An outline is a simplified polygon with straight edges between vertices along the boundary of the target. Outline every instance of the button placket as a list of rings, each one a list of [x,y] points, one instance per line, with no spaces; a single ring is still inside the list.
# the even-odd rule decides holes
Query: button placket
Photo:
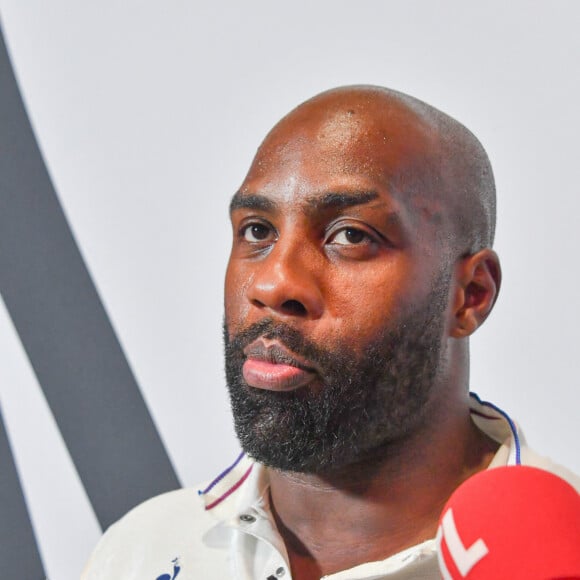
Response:
[[[256,562],[250,565],[258,564],[258,569],[255,569],[253,578],[260,578],[264,580],[291,580],[291,575],[280,548],[277,544],[277,540],[276,531],[271,520],[263,510],[251,507],[247,507],[242,513],[238,512],[234,519],[230,521],[232,525],[245,535],[247,534],[253,537],[258,543],[257,545],[270,552],[265,558],[260,557]],[[256,557],[254,551],[252,557]],[[262,560],[259,564],[258,560]]]

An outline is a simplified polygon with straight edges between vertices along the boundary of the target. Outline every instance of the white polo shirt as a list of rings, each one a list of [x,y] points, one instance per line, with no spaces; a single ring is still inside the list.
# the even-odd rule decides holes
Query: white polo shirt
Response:
[[[234,464],[201,490],[183,489],[158,496],[138,506],[107,530],[92,555],[82,576],[83,580],[292,580],[284,543],[276,528],[269,505],[268,470],[241,454]],[[489,467],[521,464],[535,466],[557,474],[580,490],[580,480],[570,472],[528,449],[518,428],[504,412],[472,395],[471,400],[472,419],[481,430],[501,445]],[[347,570],[324,576],[324,580],[428,580],[440,580],[434,538],[379,561],[363,563]]]

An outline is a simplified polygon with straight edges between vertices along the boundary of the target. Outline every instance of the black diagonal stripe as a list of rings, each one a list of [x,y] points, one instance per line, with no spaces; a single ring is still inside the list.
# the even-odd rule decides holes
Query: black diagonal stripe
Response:
[[[0,578],[25,578],[33,580],[40,580],[46,577],[38,550],[12,454],[0,409]]]
[[[106,527],[134,505],[155,494],[179,487],[179,482],[70,230],[44,164],[25,110],[0,31],[0,291],[101,524]]]

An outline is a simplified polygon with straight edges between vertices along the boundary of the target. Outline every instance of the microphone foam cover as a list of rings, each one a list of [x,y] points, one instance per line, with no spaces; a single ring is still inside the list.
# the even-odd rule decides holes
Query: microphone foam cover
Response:
[[[493,580],[503,579],[516,580],[547,580],[580,578],[580,496],[572,486],[558,476],[537,468],[526,466],[493,468],[480,472],[467,480],[451,495],[441,515],[437,536],[439,566],[444,579]]]

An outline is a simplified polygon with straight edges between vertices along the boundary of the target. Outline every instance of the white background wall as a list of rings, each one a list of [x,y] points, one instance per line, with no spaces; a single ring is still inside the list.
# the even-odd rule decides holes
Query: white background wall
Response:
[[[400,0],[278,2],[107,0],[92,3],[69,0],[0,0],[1,21],[28,109],[52,178],[83,254],[182,481],[189,486],[218,472],[237,453],[223,380],[221,338],[223,273],[230,241],[227,207],[264,133],[293,106],[320,91],[341,84],[370,83],[393,87],[425,100],[461,120],[484,142],[495,168],[499,202],[497,249],[503,261],[504,281],[496,312],[472,341],[472,390],[506,408],[523,426],[531,445],[580,472],[578,445],[579,308],[577,296],[580,279],[577,256],[580,243],[578,179],[580,120],[580,5],[575,0],[533,1]],[[5,364],[0,396],[50,580],[75,578],[99,532],[23,354],[2,309],[0,359],[11,352],[11,366]]]

